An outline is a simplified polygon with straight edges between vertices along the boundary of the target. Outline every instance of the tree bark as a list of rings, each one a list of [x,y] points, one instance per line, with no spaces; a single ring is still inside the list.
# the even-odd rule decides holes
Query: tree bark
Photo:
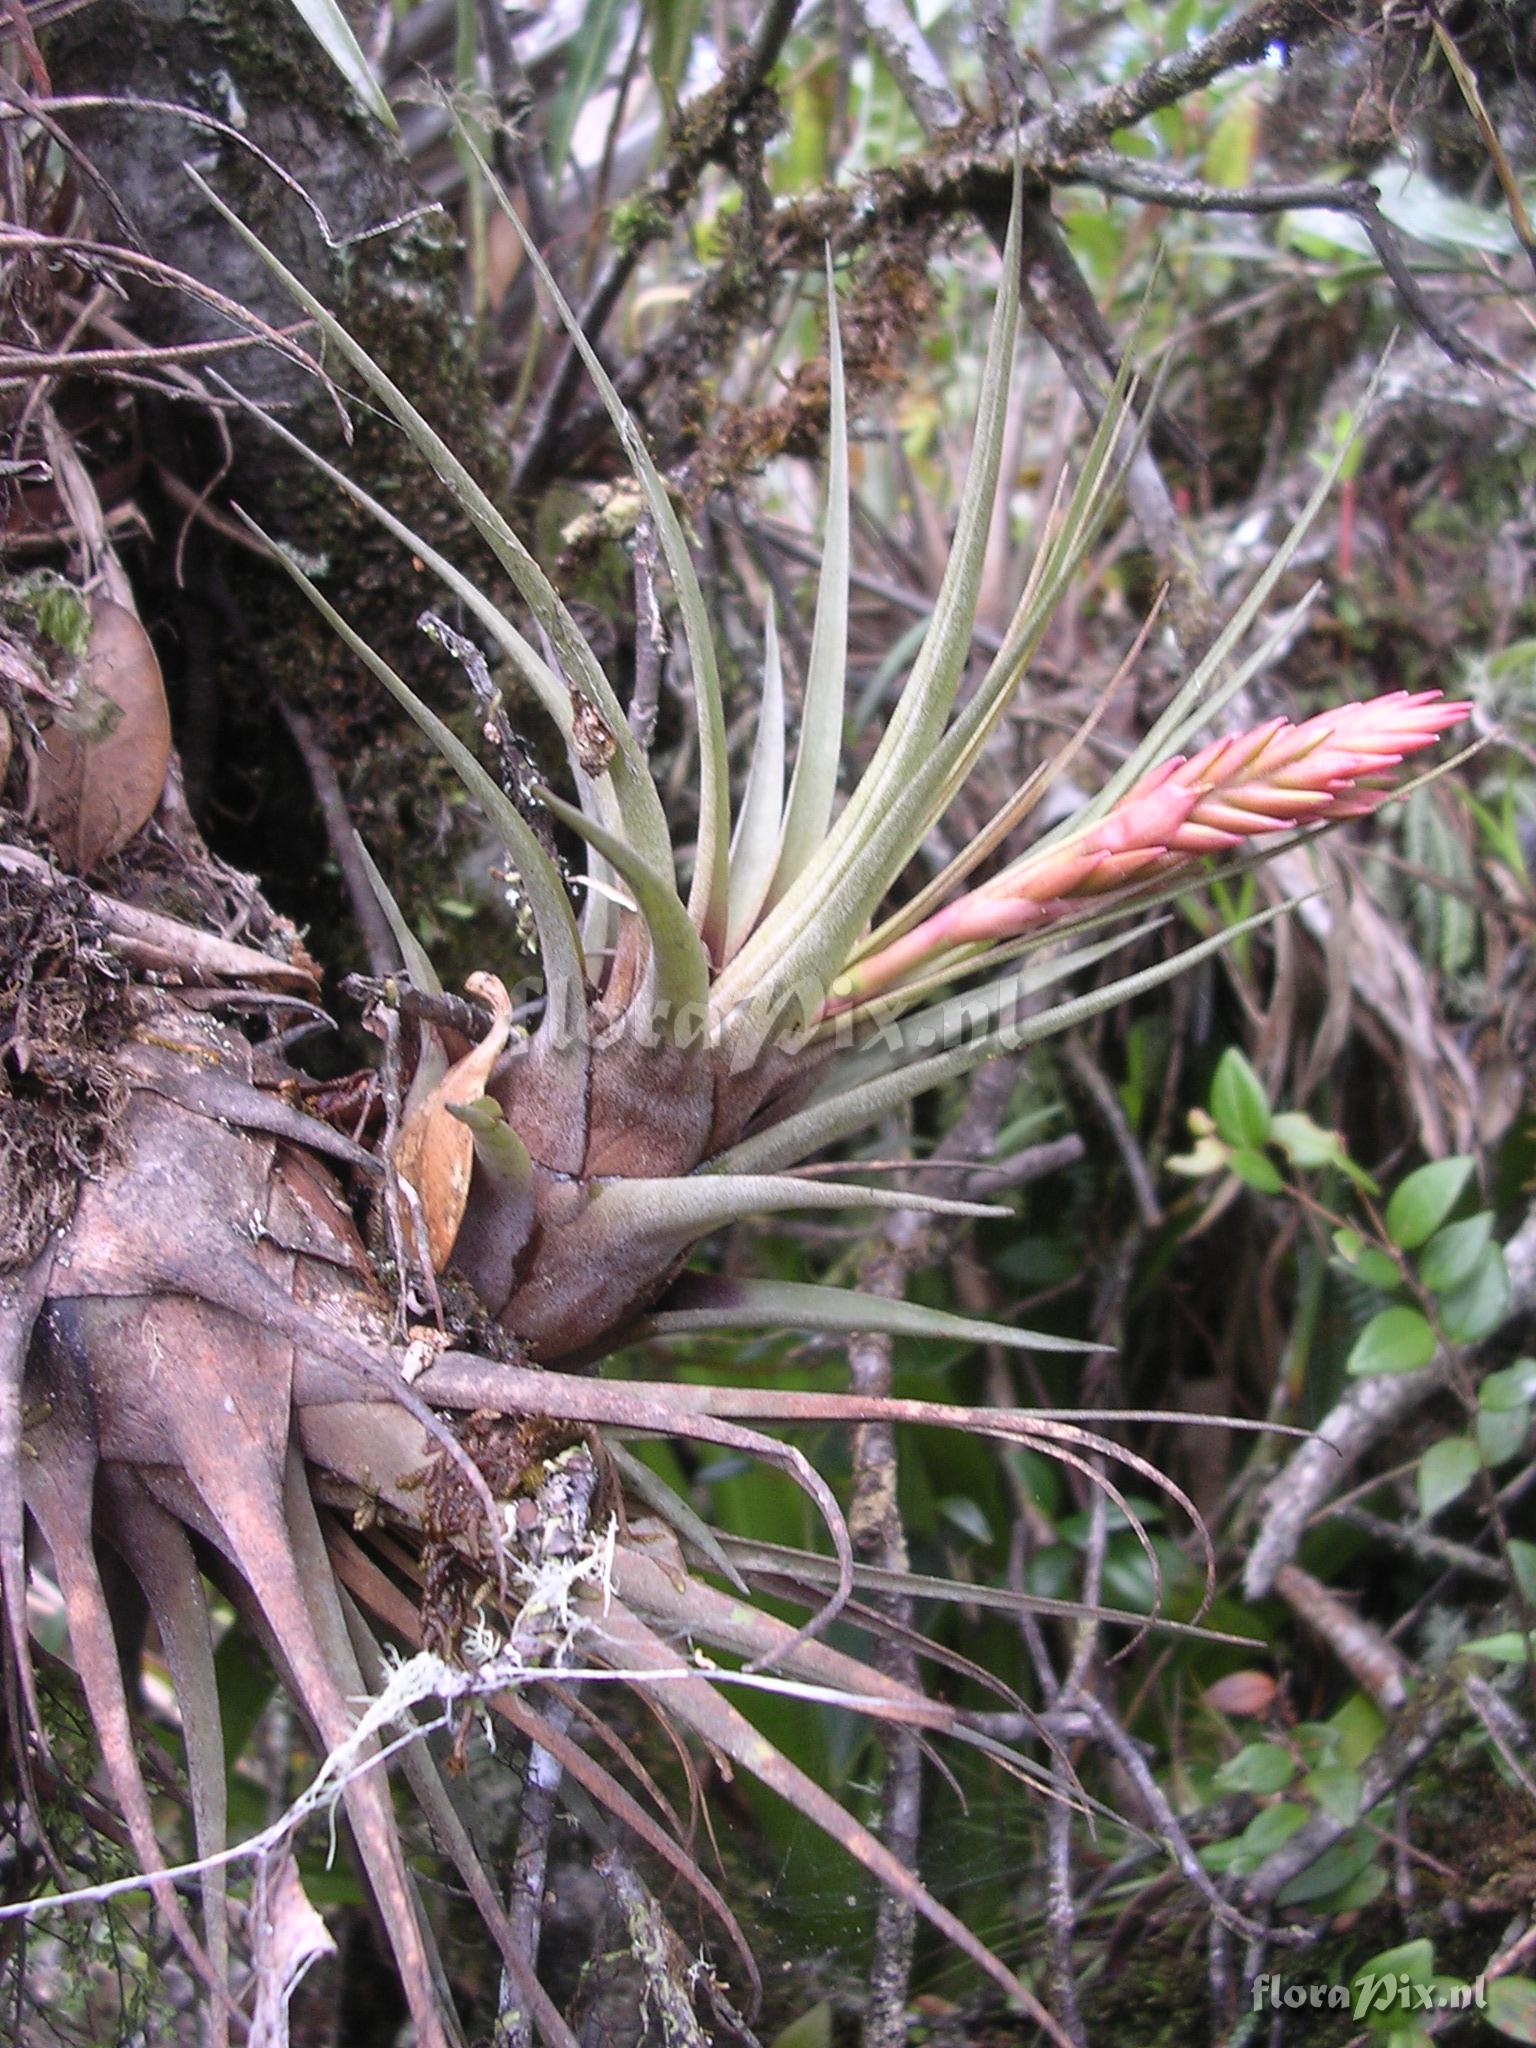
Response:
[[[153,533],[130,563],[168,674],[192,806],[222,851],[268,876],[276,900],[319,927],[316,941],[345,966],[364,965],[338,884],[315,885],[329,850],[303,765],[277,704],[308,714],[340,775],[352,813],[413,917],[445,895],[474,895],[478,849],[400,716],[275,565],[239,541],[233,509],[245,510],[317,569],[327,596],[421,692],[450,712],[464,705],[463,677],[416,628],[421,611],[441,600],[438,584],[329,483],[251,419],[230,413],[227,450],[211,414],[195,405],[140,398],[135,426],[145,457],[134,493]],[[79,180],[95,239],[137,244],[279,327],[303,318],[282,285],[220,219],[186,171],[189,163],[354,334],[494,491],[499,477],[473,332],[462,310],[460,239],[449,215],[422,202],[395,139],[353,101],[343,80],[286,0],[103,0],[60,21],[43,45],[58,99],[99,96],[110,104],[60,107],[56,117],[100,178]],[[262,346],[220,360],[222,373],[483,580],[488,566],[437,482],[376,407],[353,407],[350,429],[323,383]],[[187,342],[231,331],[216,311],[170,290],[134,287],[124,319],[146,342]]]

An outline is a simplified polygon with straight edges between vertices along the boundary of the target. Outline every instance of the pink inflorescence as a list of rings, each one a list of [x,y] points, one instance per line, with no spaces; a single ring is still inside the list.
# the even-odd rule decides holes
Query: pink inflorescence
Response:
[[[1390,770],[1468,715],[1472,706],[1431,691],[1412,694],[1399,691],[1318,714],[1298,724],[1278,717],[1246,732],[1215,740],[1190,757],[1173,757],[1154,768],[1096,823],[1022,860],[982,887],[952,901],[895,942],[850,968],[833,1009],[881,993],[953,947],[1008,940],[1066,915],[1075,901],[1154,881],[1201,856],[1226,851],[1257,835],[1370,812],[1388,791]]]

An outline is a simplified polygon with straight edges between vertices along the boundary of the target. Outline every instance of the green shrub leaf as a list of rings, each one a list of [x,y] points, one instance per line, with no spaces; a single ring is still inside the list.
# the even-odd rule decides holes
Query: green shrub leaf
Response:
[[[1304,1789],[1320,1807],[1347,1826],[1352,1827],[1360,1818],[1363,1796],[1363,1785],[1359,1772],[1345,1765],[1332,1763],[1319,1766],[1310,1772],[1304,1782]]]
[[[1477,1444],[1483,1461],[1491,1470],[1505,1464],[1523,1451],[1530,1424],[1530,1410],[1527,1403],[1513,1409],[1480,1409],[1475,1419],[1474,1428]]]
[[[1487,1986],[1487,2003],[1484,2015],[1490,2025],[1507,2038],[1524,2043],[1536,2043],[1536,1979],[1515,1975],[1496,1979]]]
[[[1444,1226],[1428,1240],[1418,1262],[1419,1276],[1425,1286],[1436,1293],[1447,1293],[1464,1285],[1471,1277],[1490,1239],[1493,1219],[1492,1212],[1482,1211],[1470,1217]]]
[[[1486,1411],[1511,1410],[1527,1407],[1531,1399],[1536,1396],[1536,1359],[1522,1357],[1507,1367],[1486,1375],[1478,1389],[1479,1406]]]
[[[1436,1350],[1435,1334],[1423,1315],[1415,1309],[1399,1304],[1380,1311],[1365,1325],[1351,1350],[1346,1369],[1353,1376],[1407,1373],[1428,1365]]]
[[[1465,1436],[1459,1435],[1442,1439],[1428,1447],[1420,1460],[1416,1477],[1418,1501],[1421,1513],[1428,1518],[1459,1497],[1475,1477],[1483,1462],[1478,1446]]]
[[[1472,1172],[1473,1159],[1460,1155],[1431,1163],[1412,1172],[1395,1189],[1386,1207],[1385,1222],[1389,1236],[1400,1249],[1413,1251],[1425,1243],[1448,1217]]]
[[[1261,1152],[1240,1146],[1231,1151],[1226,1162],[1229,1170],[1248,1185],[1265,1194],[1281,1193],[1284,1184],[1274,1164]]]
[[[1509,1279],[1502,1251],[1497,1244],[1488,1244],[1467,1279],[1452,1292],[1442,1297],[1439,1310],[1441,1325],[1447,1338],[1457,1344],[1473,1344],[1488,1336],[1504,1320],[1509,1298]]]
[[[1335,1167],[1348,1172],[1352,1166],[1338,1132],[1324,1128],[1303,1113],[1287,1111],[1275,1114],[1270,1121],[1269,1139],[1283,1150],[1292,1165],[1304,1171]]]
[[[1238,1048],[1229,1048],[1223,1055],[1217,1067],[1211,1091],[1210,1106],[1219,1134],[1235,1147],[1259,1149],[1268,1141],[1271,1124],[1270,1106],[1262,1084],[1245,1055]]]
[[[1333,1232],[1332,1240],[1338,1256],[1364,1284],[1379,1291],[1392,1291],[1398,1287],[1402,1277],[1392,1258],[1377,1246],[1367,1243],[1358,1231],[1351,1228],[1340,1228]]]
[[[1510,1665],[1519,1665],[1531,1662],[1531,1640],[1525,1633],[1518,1631],[1504,1631],[1467,1643],[1464,1648],[1466,1654],[1484,1657],[1493,1662]]]
[[[1524,1599],[1530,1601],[1536,1598],[1536,1544],[1523,1539],[1509,1538],[1507,1545],[1509,1561],[1516,1586]]]
[[[1381,1983],[1389,1978],[1405,1977],[1410,1984],[1428,1984],[1434,1972],[1434,1944],[1428,1939],[1420,1938],[1373,1956],[1355,1972],[1352,1982],[1355,1987],[1361,1987],[1369,1978]]]
[[[1277,1896],[1276,1903],[1282,1907],[1324,1900],[1352,1885],[1376,1860],[1377,1841],[1366,1829],[1357,1827],[1326,1850],[1313,1863],[1284,1886]]]
[[[1296,1770],[1296,1762],[1290,1752],[1276,1744],[1257,1743],[1247,1745],[1217,1770],[1214,1783],[1224,1792],[1246,1792],[1261,1796],[1277,1792],[1291,1780]]]

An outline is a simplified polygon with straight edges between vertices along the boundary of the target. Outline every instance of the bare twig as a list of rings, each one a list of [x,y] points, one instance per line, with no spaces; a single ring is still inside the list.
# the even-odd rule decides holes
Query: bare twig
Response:
[[[1176,211],[1267,214],[1303,208],[1334,211],[1356,218],[1375,204],[1375,191],[1362,179],[1298,181],[1231,187],[1211,185],[1153,163],[1142,163],[1105,151],[1064,158],[1051,171],[1064,182],[1082,182],[1104,191]]]
[[[1046,1871],[1044,1917],[1047,1937],[1051,2008],[1060,2025],[1081,2048],[1086,2048],[1087,2039],[1077,1996],[1077,1974],[1072,1953],[1077,1924],[1072,1851],[1073,1815],[1060,1762],[1052,1760],[1053,1797],[1046,1804]]]
[[[1083,155],[1050,167],[1052,182],[1082,181],[1099,189],[1178,211],[1238,213],[1258,215],[1303,208],[1338,212],[1359,222],[1404,307],[1450,359],[1462,365],[1488,367],[1490,359],[1439,312],[1416,278],[1396,233],[1381,213],[1375,189],[1362,179],[1277,183],[1231,188],[1213,186],[1152,165],[1139,165],[1108,152]]]
[[[378,1002],[411,1017],[450,1030],[473,1044],[487,1036],[495,1021],[490,1010],[473,998],[416,989],[391,969],[381,976],[347,975],[341,983],[341,993],[364,1007]]]
[[[508,1885],[507,1917],[518,1946],[532,1967],[537,1964],[543,1917],[549,1848],[563,1770],[559,1760],[537,1743],[531,1743],[526,1757],[517,1838]],[[533,2015],[511,1975],[504,1970],[493,2040],[494,2048],[530,2048],[534,2038]],[[567,1733],[575,1712],[571,1704],[557,1694],[542,1710],[548,1723],[562,1736]]]
[[[1024,1148],[993,1165],[973,1169],[967,1180],[967,1198],[977,1200],[1027,1186],[1081,1160],[1085,1152],[1084,1142],[1077,1133]]]
[[[905,1571],[909,1561],[897,1497],[897,1456],[894,1429],[887,1423],[868,1423],[856,1430],[853,1447],[854,1493],[848,1516],[850,1534],[867,1561],[891,1571]],[[880,1901],[861,2037],[865,2048],[901,2048],[906,2039],[906,2006],[916,1924],[910,1903],[888,1891]],[[963,1162],[990,1150],[1011,1094],[1015,1075],[1013,1063],[1005,1060],[982,1067],[972,1081],[965,1108],[930,1163],[950,1162],[950,1176],[958,1188],[967,1178]],[[921,1812],[921,1751],[914,1731],[901,1729],[889,1737],[882,1791],[882,1838],[910,1866],[917,1858]],[[884,1299],[901,1299],[911,1272],[934,1258],[933,1218],[905,1210],[893,1215],[864,1265],[860,1282],[866,1292]],[[857,1393],[885,1396],[891,1391],[892,1340],[887,1334],[869,1333],[853,1339],[848,1348],[850,1387]],[[911,1642],[899,1635],[876,1646],[881,1669],[904,1685],[919,1691],[922,1679]],[[879,1603],[900,1631],[911,1631],[914,1611],[910,1599],[887,1595]]]
[[[1064,1055],[1067,1065],[1090,1100],[1095,1111],[1116,1148],[1134,1196],[1141,1226],[1149,1231],[1159,1228],[1163,1219],[1150,1168],[1130,1126],[1115,1090],[1084,1042],[1076,1035],[1066,1041]]]
[[[868,1423],[857,1428],[853,1445],[854,1493],[849,1512],[849,1534],[866,1560],[892,1572],[906,1570],[909,1560],[897,1497],[896,1433],[888,1423]],[[887,1889],[880,1898],[861,2032],[862,2048],[902,2048],[907,2036],[906,2007],[916,1928],[915,1910],[908,1900]],[[921,1752],[915,1730],[900,1728],[887,1737],[882,1794],[881,1836],[888,1848],[913,1868],[920,1840]],[[852,1339],[848,1348],[850,1390],[861,1395],[888,1396],[891,1390],[892,1341],[888,1334],[870,1333]],[[885,1299],[899,1299],[904,1291],[909,1264],[899,1248],[886,1241],[867,1264],[861,1277],[864,1290]],[[916,1656],[908,1641],[882,1640],[876,1658],[887,1675],[916,1690],[922,1684]],[[902,1629],[913,1626],[913,1602],[905,1597],[887,1597],[879,1604]]]
[[[642,1974],[646,2006],[655,2017],[660,2037],[672,2048],[709,2048],[710,2037],[704,2030],[695,2011],[690,1991],[693,1974],[689,1957],[650,1890],[625,1854],[612,1846],[595,1858],[593,1867],[606,1886],[623,1923],[626,1941]]]
[[[1348,1608],[1337,1594],[1294,1564],[1285,1564],[1276,1575],[1274,1588],[1307,1626],[1330,1647],[1353,1679],[1380,1708],[1391,1710],[1401,1707],[1408,1696],[1408,1664],[1370,1620]]]
[[[335,768],[310,719],[279,697],[277,706],[300,755],[320,810],[328,845],[342,875],[352,913],[373,975],[387,977],[394,969],[399,952],[359,852],[358,842]]]
[[[1171,1853],[1183,1877],[1204,1897],[1214,1917],[1222,1924],[1253,1937],[1262,1931],[1223,1899],[1199,1859],[1155,1775],[1145,1753],[1099,1696],[1089,1689],[1078,1696],[1075,1706],[1089,1719],[1096,1739],[1113,1755],[1145,1806],[1146,1824]]]
[[[515,177],[526,197],[531,231],[541,251],[559,275],[559,253],[555,246],[558,224],[539,135],[529,132],[529,117],[537,100],[516,51],[505,10],[498,0],[477,0],[476,11],[481,43],[499,116],[493,146],[503,175]]]
[[[1480,1579],[1502,1586],[1508,1583],[1507,1566],[1464,1542],[1441,1536],[1433,1530],[1391,1520],[1354,1505],[1341,1504],[1328,1511],[1330,1517],[1343,1521],[1374,1539],[1400,1549],[1442,1572],[1465,1571]]]

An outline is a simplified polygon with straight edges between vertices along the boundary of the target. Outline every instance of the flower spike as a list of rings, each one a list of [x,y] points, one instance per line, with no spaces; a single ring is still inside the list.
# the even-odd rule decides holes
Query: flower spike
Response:
[[[1318,714],[1298,725],[1279,717],[1242,734],[1216,739],[1191,757],[1173,757],[1150,770],[1097,823],[1027,854],[989,883],[952,901],[893,943],[854,965],[840,980],[828,1015],[886,991],[956,948],[1010,940],[1064,919],[1080,901],[1158,881],[1203,856],[1231,849],[1253,836],[1370,813],[1386,794],[1391,770],[1468,715],[1472,706],[1431,691],[1412,694],[1399,691]]]

